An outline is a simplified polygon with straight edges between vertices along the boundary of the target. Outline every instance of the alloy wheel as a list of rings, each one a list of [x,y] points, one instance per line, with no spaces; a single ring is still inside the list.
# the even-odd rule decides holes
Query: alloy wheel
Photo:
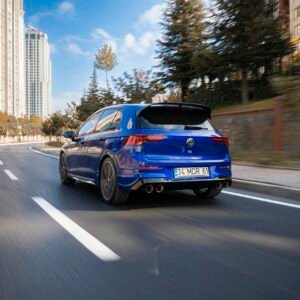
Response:
[[[116,182],[115,169],[110,160],[105,160],[102,166],[101,171],[101,188],[103,199],[109,202],[113,198],[115,189]]]

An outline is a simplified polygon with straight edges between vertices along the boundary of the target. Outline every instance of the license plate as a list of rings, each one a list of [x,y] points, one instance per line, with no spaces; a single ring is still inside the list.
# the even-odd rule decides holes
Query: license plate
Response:
[[[184,168],[174,168],[174,177],[177,178],[184,178],[201,177],[209,177],[209,168],[207,167],[186,167]]]

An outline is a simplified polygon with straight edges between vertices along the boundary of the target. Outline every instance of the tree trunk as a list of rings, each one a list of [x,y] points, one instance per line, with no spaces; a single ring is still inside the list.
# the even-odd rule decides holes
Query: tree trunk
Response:
[[[222,86],[225,80],[225,76],[223,75],[219,75],[218,78],[219,83],[220,83]]]
[[[242,100],[242,104],[247,104],[249,102],[249,98],[248,81],[248,71],[247,69],[243,69],[242,72],[242,79],[241,86]]]
[[[109,91],[109,87],[108,76],[108,72],[106,71],[105,70],[106,74],[106,81],[107,87],[107,91]]]
[[[284,75],[283,72],[283,57],[280,57],[279,60],[279,73],[280,75]]]
[[[202,76],[201,79],[201,86],[204,88],[206,88],[205,77],[206,76]]]
[[[183,82],[182,80],[181,85],[181,92],[182,102],[186,102],[188,94],[188,90],[189,84],[187,82]]]

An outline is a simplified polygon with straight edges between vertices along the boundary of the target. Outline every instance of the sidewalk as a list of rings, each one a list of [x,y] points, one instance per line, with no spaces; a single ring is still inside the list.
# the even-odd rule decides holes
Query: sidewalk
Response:
[[[271,184],[278,185],[300,189],[300,170],[293,170],[281,169],[269,168],[249,166],[237,165],[232,165],[233,179],[237,179]]]
[[[234,165],[234,163],[232,167],[233,175],[233,182],[232,186],[235,188],[247,190],[257,193],[262,193],[278,197],[291,198],[296,200],[300,200],[300,170],[277,169],[273,168],[266,168],[258,166],[254,166]]]

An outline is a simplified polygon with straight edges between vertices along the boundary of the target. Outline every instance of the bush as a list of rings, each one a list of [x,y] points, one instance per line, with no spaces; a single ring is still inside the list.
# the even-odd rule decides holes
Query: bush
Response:
[[[200,87],[191,92],[187,100],[188,102],[199,103],[207,105],[213,108],[231,105],[240,103],[241,87],[241,82],[238,80],[234,81],[226,81],[222,83],[218,82],[207,85],[204,87]],[[272,98],[277,95],[268,84],[262,81],[257,81],[253,80],[249,82],[249,96],[250,100],[256,100]]]
[[[47,142],[46,145],[48,146],[55,147],[59,147],[59,148],[63,146],[65,144],[63,142],[59,141],[50,141],[52,142]]]

